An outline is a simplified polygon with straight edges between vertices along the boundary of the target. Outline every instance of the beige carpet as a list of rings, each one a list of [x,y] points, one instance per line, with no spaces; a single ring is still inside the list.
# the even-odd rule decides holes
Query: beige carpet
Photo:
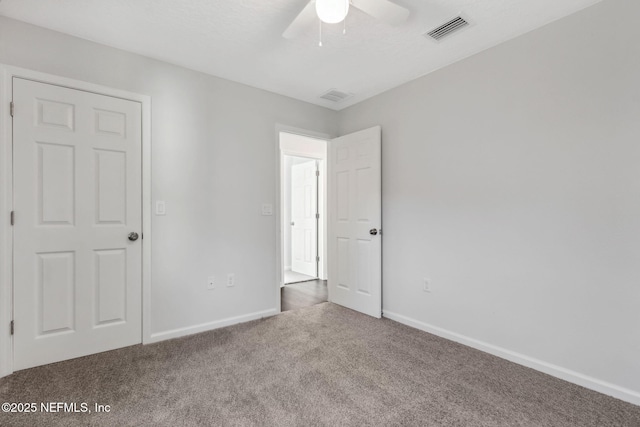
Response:
[[[363,426],[367,425],[388,426],[640,426],[640,408],[483,353],[385,319],[377,320],[329,303],[324,303],[270,318],[147,346],[136,346],[19,372],[0,381],[0,400],[4,402],[87,402],[92,409],[95,402],[111,405],[111,412],[98,414],[0,414],[0,425],[49,426],[103,425],[116,426]]]

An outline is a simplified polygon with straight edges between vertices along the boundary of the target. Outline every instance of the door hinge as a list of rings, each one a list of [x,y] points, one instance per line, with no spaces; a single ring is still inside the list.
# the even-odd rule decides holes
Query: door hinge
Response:
[[[14,102],[12,102],[14,101],[10,102],[10,114],[12,118],[14,115]]]
[[[10,222],[11,226],[13,226],[15,222],[15,212],[13,211],[11,211],[10,216]]]
[[[13,319],[10,323],[10,335],[14,335],[14,322]]]
[[[320,218],[320,214],[318,213],[316,213],[316,219],[319,219]]]
[[[316,170],[316,175],[318,178],[320,174],[319,170]]]
[[[320,257],[318,256],[316,256],[316,261],[319,262],[320,261]]]

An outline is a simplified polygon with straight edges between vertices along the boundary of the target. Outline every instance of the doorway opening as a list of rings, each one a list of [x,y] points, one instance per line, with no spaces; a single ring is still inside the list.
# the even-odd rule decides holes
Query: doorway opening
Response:
[[[284,196],[284,237],[283,242],[285,254],[284,267],[284,285],[318,279],[319,275],[318,269],[320,258],[318,248],[321,243],[318,238],[319,224],[319,169],[318,160],[309,158],[285,155],[284,158],[285,176],[283,192]]]
[[[327,198],[326,193],[326,168],[327,140],[280,131],[279,135],[281,179],[280,199],[281,213],[281,246],[282,250],[281,275],[282,279],[280,293],[282,311],[290,310],[317,304],[328,300],[327,290],[326,235],[327,226],[326,219]]]
[[[280,174],[278,185],[280,208],[278,212],[278,269],[279,291],[277,295],[277,304],[283,311],[283,296],[292,285],[285,285],[284,274],[285,266],[293,266],[293,247],[291,264],[285,262],[285,235],[292,236],[290,217],[285,217],[286,212],[292,212],[285,199],[285,186],[294,190],[291,180],[286,180],[285,156],[302,158],[299,164],[316,164],[319,172],[318,187],[317,250],[317,280],[326,281],[327,291],[327,300],[377,318],[382,316],[382,198],[381,187],[382,133],[380,125],[331,139],[323,135],[316,137],[303,136],[284,130],[277,131],[277,158]],[[313,299],[305,305],[313,305],[317,299]],[[314,245],[307,245],[311,254]],[[306,199],[313,200],[312,193]]]

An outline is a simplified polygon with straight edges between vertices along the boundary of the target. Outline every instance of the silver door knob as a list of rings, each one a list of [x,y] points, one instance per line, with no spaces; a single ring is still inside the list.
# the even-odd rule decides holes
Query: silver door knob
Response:
[[[291,222],[291,226],[295,226],[295,222]]]
[[[134,232],[130,232],[132,233],[129,233],[128,238],[130,241],[136,241],[139,237],[138,233]]]
[[[374,236],[378,234],[378,230],[375,228],[371,229],[369,232],[369,234],[374,235]]]

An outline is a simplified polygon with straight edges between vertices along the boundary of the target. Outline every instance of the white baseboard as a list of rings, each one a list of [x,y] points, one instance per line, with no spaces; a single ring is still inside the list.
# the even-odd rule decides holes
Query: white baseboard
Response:
[[[143,344],[148,344],[166,340],[169,339],[181,337],[211,330],[223,327],[271,316],[278,314],[277,310],[274,308],[267,310],[248,314],[240,316],[232,317],[206,323],[161,332],[153,333],[148,341]]]
[[[640,392],[629,389],[604,381],[558,366],[521,354],[496,346],[453,332],[395,313],[384,310],[383,317],[387,318],[412,327],[479,350],[567,381],[584,387],[619,399],[640,406]]]

